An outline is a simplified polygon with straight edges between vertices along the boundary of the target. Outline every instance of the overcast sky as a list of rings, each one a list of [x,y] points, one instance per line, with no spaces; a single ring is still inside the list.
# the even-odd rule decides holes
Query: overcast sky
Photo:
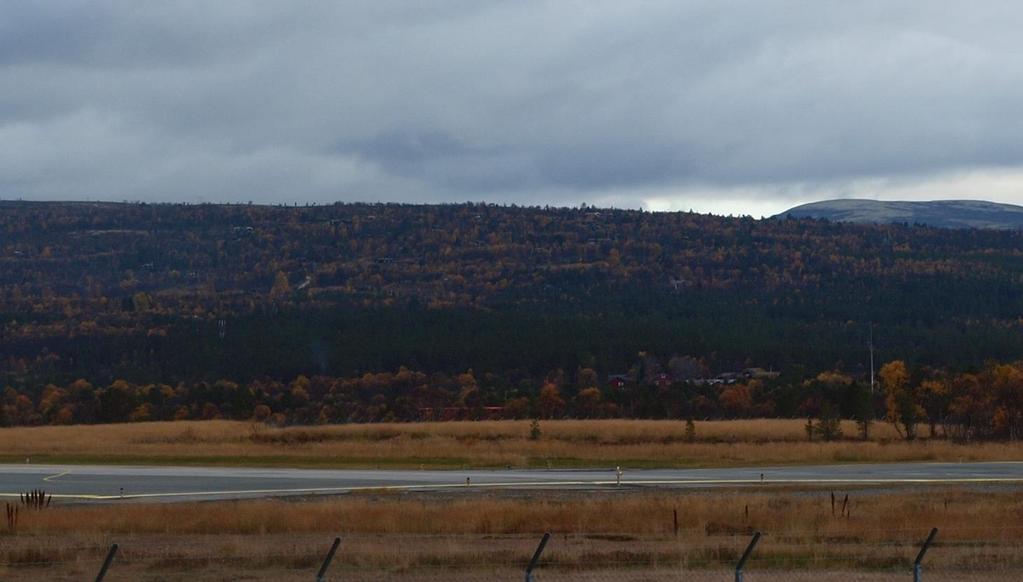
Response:
[[[1023,204],[1023,5],[1010,2],[916,1],[728,1],[516,0],[253,2],[227,0],[187,2],[81,2],[0,0],[0,198],[211,202],[464,201],[565,205],[592,204],[769,216],[799,202],[840,197],[895,199],[977,198]]]

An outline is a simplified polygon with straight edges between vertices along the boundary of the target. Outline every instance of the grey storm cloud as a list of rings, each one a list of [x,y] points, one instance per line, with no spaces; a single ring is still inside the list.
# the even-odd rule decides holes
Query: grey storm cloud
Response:
[[[875,179],[910,180],[976,168],[1017,168],[1023,165],[1023,65],[1023,7],[1001,2],[615,1],[611,0],[394,2],[41,2],[0,0],[0,192],[3,198],[216,201],[491,201],[574,203],[597,199],[636,204],[635,191],[701,192],[704,197],[725,189],[772,192]]]

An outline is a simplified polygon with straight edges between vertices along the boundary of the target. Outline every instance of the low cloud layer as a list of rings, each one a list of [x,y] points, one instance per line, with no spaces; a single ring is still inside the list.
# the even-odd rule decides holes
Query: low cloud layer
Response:
[[[418,3],[370,1],[269,3],[226,0],[222,2],[3,2],[0,40],[0,198],[282,202],[482,200],[524,204],[605,204],[766,214],[801,201],[842,196],[943,198],[970,197],[1023,203],[1023,120],[1022,9],[1010,3],[778,2],[462,1]]]

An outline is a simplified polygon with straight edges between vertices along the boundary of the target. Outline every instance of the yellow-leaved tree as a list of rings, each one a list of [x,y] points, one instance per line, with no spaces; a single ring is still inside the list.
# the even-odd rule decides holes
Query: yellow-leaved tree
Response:
[[[915,440],[917,424],[924,415],[924,411],[917,402],[913,391],[909,385],[909,375],[905,364],[901,359],[886,363],[882,368],[879,373],[886,398],[887,420],[893,424],[901,436],[907,440]]]
[[[283,298],[291,293],[291,287],[286,274],[282,271],[277,271],[274,282],[269,295],[273,298]]]

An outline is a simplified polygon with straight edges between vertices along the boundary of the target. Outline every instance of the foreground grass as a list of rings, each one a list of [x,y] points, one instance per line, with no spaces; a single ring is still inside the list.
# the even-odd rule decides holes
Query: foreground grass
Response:
[[[543,580],[723,580],[755,529],[766,533],[749,567],[759,580],[795,580],[812,571],[816,580],[891,580],[908,578],[916,547],[932,526],[940,527],[939,545],[927,556],[928,580],[980,580],[982,575],[1017,579],[1023,571],[1023,529],[1017,525],[1023,510],[1023,492],[1016,490],[939,489],[920,492],[837,491],[834,511],[830,491],[730,491],[654,493],[460,494],[443,497],[419,494],[349,496],[325,501],[294,502],[271,500],[194,504],[63,506],[23,513],[18,529],[0,533],[0,578],[6,580],[83,579],[98,566],[105,548],[116,540],[123,550],[115,567],[119,580],[309,580],[335,534],[345,539],[332,571],[339,580],[460,580],[515,579],[543,531],[555,534],[543,560]],[[848,492],[848,511],[841,510]]]
[[[687,442],[683,422],[630,420],[550,421],[541,423],[541,438],[531,439],[529,422],[521,421],[383,424],[272,428],[260,424],[230,421],[193,421],[59,427],[0,428],[0,462],[81,463],[321,467],[442,468],[481,467],[603,467],[621,465],[635,468],[874,462],[1015,460],[1023,458],[1023,443],[983,443],[960,445],[942,440],[901,441],[889,425],[875,424],[870,442],[850,439],[827,443],[806,441],[802,420],[697,421],[695,441]],[[844,425],[845,434],[856,434],[853,423]]]
[[[239,535],[294,534],[511,535],[549,531],[559,534],[619,534],[659,536],[672,535],[676,511],[681,541],[694,542],[719,535],[742,536],[760,529],[773,535],[821,539],[852,537],[861,542],[883,542],[900,539],[904,534],[923,535],[933,526],[943,527],[942,541],[994,540],[1023,540],[1019,517],[1023,512],[1023,491],[1019,488],[988,488],[958,487],[900,491],[814,488],[707,490],[694,492],[634,492],[628,491],[544,492],[364,493],[326,499],[288,500],[272,499],[166,504],[66,504],[28,513],[16,531],[20,535],[51,534],[94,534]],[[837,500],[833,509],[831,503],[832,492]]]

